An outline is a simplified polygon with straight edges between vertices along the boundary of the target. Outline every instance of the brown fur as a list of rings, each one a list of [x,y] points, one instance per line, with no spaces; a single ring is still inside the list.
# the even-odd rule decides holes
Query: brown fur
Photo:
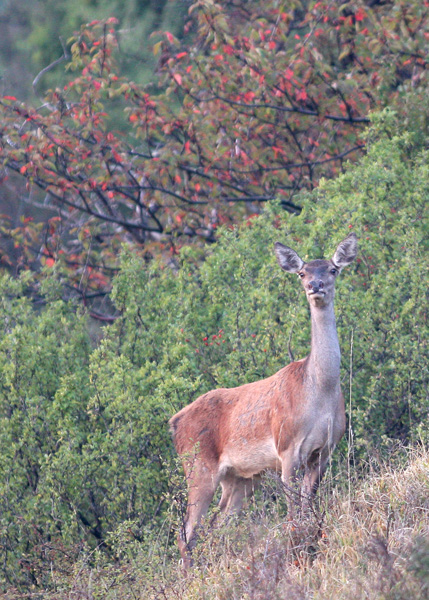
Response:
[[[271,434],[274,436],[278,450],[284,449],[285,441],[292,435],[293,424],[296,420],[295,414],[299,411],[299,395],[301,382],[305,375],[305,360],[291,363],[269,378],[229,389],[222,388],[210,391],[183,408],[169,421],[175,447],[179,455],[192,452],[196,445],[199,445],[199,451],[206,462],[218,461],[224,447],[228,440],[243,437],[248,441],[267,437]],[[271,399],[276,400],[272,405]]]

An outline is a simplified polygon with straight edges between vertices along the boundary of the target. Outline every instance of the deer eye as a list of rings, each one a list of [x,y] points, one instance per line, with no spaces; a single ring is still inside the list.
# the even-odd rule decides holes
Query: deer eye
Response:
[[[299,272],[298,275],[301,279],[302,278],[304,277],[304,273],[303,272]]]
[[[332,270],[330,271],[332,275],[336,275],[338,271],[336,270],[338,269],[332,268],[334,269],[330,269]]]

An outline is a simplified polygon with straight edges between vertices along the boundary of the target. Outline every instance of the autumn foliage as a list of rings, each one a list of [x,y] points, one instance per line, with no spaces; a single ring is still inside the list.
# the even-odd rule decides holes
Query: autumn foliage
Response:
[[[64,88],[49,91],[42,107],[30,106],[9,95],[1,98],[0,152],[4,178],[15,172],[26,179],[29,201],[50,214],[48,220],[25,220],[16,228],[3,217],[2,232],[14,240],[20,268],[37,268],[41,264],[61,268],[74,290],[85,296],[108,289],[120,246],[124,241],[148,257],[160,251],[174,255],[181,245],[215,240],[218,225],[236,223],[258,212],[264,202],[277,198],[286,210],[299,214],[303,199],[297,192],[317,186],[321,177],[332,178],[341,171],[344,161],[360,156],[366,147],[362,135],[371,110],[393,104],[403,120],[407,118],[407,93],[424,94],[427,86],[428,25],[429,3],[420,0],[388,2],[360,1],[348,4],[308,1],[281,6],[272,0],[265,2],[239,0],[215,4],[212,0],[198,0],[189,9],[188,31],[194,34],[192,44],[185,47],[169,32],[152,48],[158,59],[158,88],[144,88],[120,76],[114,63],[117,46],[115,19],[87,24],[71,40],[70,80]],[[5,251],[2,262],[11,264],[12,258]]]

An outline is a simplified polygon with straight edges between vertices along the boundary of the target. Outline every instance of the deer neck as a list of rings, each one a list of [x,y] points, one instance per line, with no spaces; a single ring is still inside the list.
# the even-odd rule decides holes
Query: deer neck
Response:
[[[326,390],[330,390],[338,388],[339,384],[340,370],[340,350],[336,327],[336,323],[333,302],[325,307],[321,307],[311,306],[311,349],[307,365],[309,375],[315,383],[317,387]]]

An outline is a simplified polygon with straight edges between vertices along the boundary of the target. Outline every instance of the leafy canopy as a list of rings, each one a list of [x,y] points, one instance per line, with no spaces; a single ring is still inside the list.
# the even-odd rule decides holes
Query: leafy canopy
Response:
[[[0,155],[5,177],[14,172],[27,179],[29,200],[51,216],[46,224],[28,220],[14,228],[3,218],[2,232],[15,240],[14,256],[22,269],[57,264],[76,292],[87,297],[109,288],[112,273],[117,267],[118,246],[124,241],[149,258],[160,251],[174,258],[181,245],[215,240],[217,226],[239,222],[261,210],[261,204],[278,197],[284,209],[298,214],[303,206],[297,192],[317,186],[322,176],[330,178],[342,172],[344,160],[357,158],[366,146],[363,130],[370,110],[388,105],[395,106],[400,119],[417,129],[409,110],[410,94],[425,102],[427,86],[428,3],[420,1],[385,3],[359,1],[352,5],[309,1],[301,3],[253,2],[215,3],[211,0],[200,0],[190,7],[190,28],[195,27],[194,41],[184,46],[169,31],[153,48],[159,62],[159,85],[165,92],[155,94],[122,76],[116,65],[118,42],[114,18],[89,23],[71,41],[70,81],[64,86],[50,91],[42,107],[36,108],[6,95],[1,101]],[[13,260],[6,252],[3,261]],[[45,196],[34,194],[37,187]]]

